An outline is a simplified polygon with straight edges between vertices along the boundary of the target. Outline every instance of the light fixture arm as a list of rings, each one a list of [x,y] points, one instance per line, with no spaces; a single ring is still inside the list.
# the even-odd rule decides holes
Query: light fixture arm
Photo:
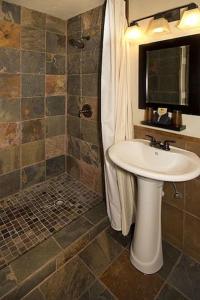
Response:
[[[198,8],[198,5],[195,3],[193,2],[186,5],[184,5],[171,9],[167,10],[145,17],[138,19],[135,20],[131,22],[129,26],[133,26],[138,24],[137,23],[143,20],[151,18],[157,19],[163,17],[165,18],[170,22],[174,21],[179,20],[180,16],[180,10],[186,8],[188,8],[188,10],[196,8]],[[177,16],[171,17],[170,18],[170,13],[174,11],[176,11],[178,12]]]

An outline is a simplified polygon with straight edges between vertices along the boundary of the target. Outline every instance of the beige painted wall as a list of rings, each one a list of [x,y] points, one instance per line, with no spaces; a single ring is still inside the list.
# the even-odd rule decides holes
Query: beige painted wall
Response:
[[[129,0],[130,5],[129,10],[130,8],[130,21],[134,19],[136,19],[150,15],[165,10],[177,7],[183,5],[193,2],[194,1],[186,0],[166,0],[168,1],[162,0]],[[195,3],[199,5],[200,5],[200,0],[194,0]]]
[[[138,109],[138,52],[139,48],[138,45],[141,44],[179,37],[192,34],[200,33],[200,29],[196,30],[185,31],[180,31],[176,26],[178,22],[170,23],[171,30],[170,34],[161,35],[157,37],[150,37],[146,35],[137,43],[131,45],[130,57],[131,69],[132,75],[130,76],[132,91],[131,90],[134,103],[134,124],[138,126],[144,118],[144,110]],[[185,1],[171,0],[166,3],[165,1],[158,1],[154,0],[150,2],[151,1],[145,0],[130,0],[130,15],[134,17],[130,19],[134,19],[144,17],[153,13],[154,13],[174,7],[189,3],[191,1]],[[182,131],[181,133],[189,136],[200,137],[200,116],[195,116],[183,115],[183,123],[187,126],[186,130]],[[150,20],[140,22],[140,25],[143,29],[145,31],[147,27]],[[200,6],[200,0],[196,1],[196,4],[198,1]],[[200,101],[198,98],[197,101]]]

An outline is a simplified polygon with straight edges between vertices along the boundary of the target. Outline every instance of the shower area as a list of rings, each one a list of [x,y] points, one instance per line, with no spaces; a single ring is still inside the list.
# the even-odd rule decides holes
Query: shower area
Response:
[[[100,96],[99,86],[101,59],[103,17],[104,7],[98,7],[66,21],[20,6],[2,1],[0,5],[0,105],[0,299],[25,299],[27,294],[40,284],[48,300],[49,287],[41,283],[71,259],[97,235],[107,227],[108,223],[103,196],[101,149],[101,138],[99,114]],[[77,258],[69,269],[76,273],[81,268],[83,273],[87,271],[81,262]],[[41,299],[36,288],[31,299]],[[90,285],[92,274],[87,279],[86,285]],[[80,289],[72,293],[80,293]]]

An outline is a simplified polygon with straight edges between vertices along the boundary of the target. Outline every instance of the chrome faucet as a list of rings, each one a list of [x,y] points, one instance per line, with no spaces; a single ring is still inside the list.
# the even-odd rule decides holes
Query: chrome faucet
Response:
[[[170,144],[173,143],[177,143],[173,140],[166,140],[162,143],[161,141],[157,141],[154,137],[150,135],[146,135],[146,137],[150,138],[150,144],[148,144],[152,147],[158,148],[166,151],[170,151]]]

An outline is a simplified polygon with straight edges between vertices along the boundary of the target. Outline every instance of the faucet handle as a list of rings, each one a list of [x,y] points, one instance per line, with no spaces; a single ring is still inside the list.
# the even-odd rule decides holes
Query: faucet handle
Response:
[[[176,141],[172,140],[165,140],[163,143],[163,149],[167,151],[170,151],[170,144],[172,143],[176,143]]]
[[[156,138],[155,140],[154,136],[148,135],[144,135],[149,138],[150,138],[150,141],[151,143],[156,142]]]

